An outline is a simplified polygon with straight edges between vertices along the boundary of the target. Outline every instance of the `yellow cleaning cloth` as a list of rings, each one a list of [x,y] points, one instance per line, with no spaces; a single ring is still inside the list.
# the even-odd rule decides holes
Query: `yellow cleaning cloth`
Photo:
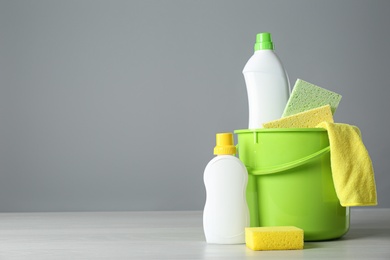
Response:
[[[336,193],[342,206],[368,206],[377,205],[377,197],[373,166],[367,150],[362,141],[359,129],[355,126],[346,124],[326,122],[321,122],[317,127],[327,129],[330,145],[330,153],[332,174]]]

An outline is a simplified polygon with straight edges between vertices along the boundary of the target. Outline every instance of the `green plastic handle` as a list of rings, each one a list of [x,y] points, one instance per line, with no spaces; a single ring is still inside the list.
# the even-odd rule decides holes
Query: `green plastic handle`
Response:
[[[248,172],[253,175],[265,175],[269,174],[276,173],[294,168],[302,165],[326,153],[330,151],[330,147],[329,146],[325,148],[308,156],[299,159],[294,161],[279,165],[266,168],[259,170],[254,169],[250,169],[250,167],[246,167],[248,168]]]

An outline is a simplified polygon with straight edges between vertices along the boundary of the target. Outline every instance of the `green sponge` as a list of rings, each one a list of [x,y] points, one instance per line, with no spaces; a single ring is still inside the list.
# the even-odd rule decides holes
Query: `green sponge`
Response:
[[[284,111],[282,117],[284,117],[292,115],[309,110],[329,104],[331,107],[332,114],[334,114],[338,106],[342,96],[334,92],[325,89],[300,79],[297,80],[291,94]]]

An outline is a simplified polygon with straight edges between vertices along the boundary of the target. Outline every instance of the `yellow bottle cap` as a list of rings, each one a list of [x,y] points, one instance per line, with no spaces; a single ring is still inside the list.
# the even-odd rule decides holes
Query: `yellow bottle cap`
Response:
[[[234,145],[234,141],[233,134],[231,133],[217,133],[216,136],[216,145],[214,149],[214,154],[217,155],[232,155],[236,153],[236,148]]]

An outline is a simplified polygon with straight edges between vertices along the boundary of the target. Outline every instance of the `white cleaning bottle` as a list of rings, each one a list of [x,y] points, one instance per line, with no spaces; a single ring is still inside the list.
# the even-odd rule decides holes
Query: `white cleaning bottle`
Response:
[[[238,244],[245,243],[245,227],[249,227],[250,223],[248,206],[246,200],[246,189],[248,178],[247,169],[239,159],[233,155],[236,153],[236,148],[233,144],[233,133],[220,133],[216,135],[216,145],[214,149],[214,154],[217,155],[207,165],[204,172],[204,180],[206,191],[206,201],[203,214],[203,224],[205,236],[208,243],[221,244]]]
[[[243,70],[247,90],[249,110],[249,129],[262,128],[262,124],[273,120],[280,119],[282,115],[290,94],[290,88],[288,76],[280,60],[274,51],[274,48],[270,33],[259,33],[256,38],[256,42],[254,48],[255,51],[253,55],[246,64]]]

